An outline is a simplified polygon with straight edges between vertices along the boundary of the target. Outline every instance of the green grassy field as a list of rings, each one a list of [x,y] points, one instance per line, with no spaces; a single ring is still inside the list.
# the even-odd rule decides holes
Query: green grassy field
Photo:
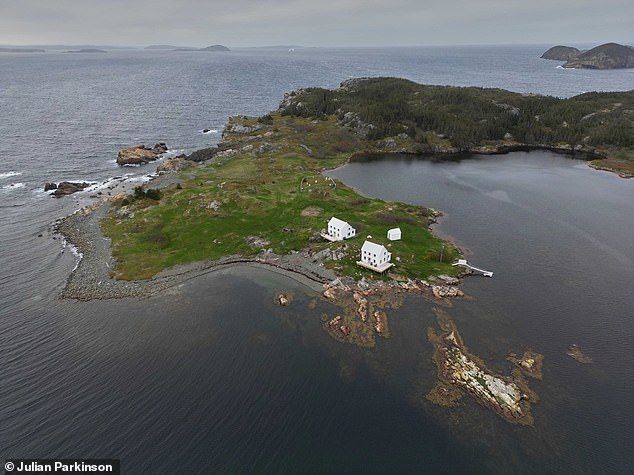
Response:
[[[217,159],[214,163],[187,169],[183,185],[162,190],[162,198],[158,201],[146,198],[115,201],[108,216],[102,222],[102,230],[110,238],[117,263],[112,276],[121,279],[145,279],[175,265],[239,254],[250,258],[269,248],[279,255],[307,249],[317,251],[327,248],[340,251],[342,258],[324,263],[341,275],[379,279],[377,274],[356,265],[363,242],[367,236],[373,236],[372,241],[386,245],[392,254],[393,272],[407,277],[422,278],[441,273],[456,274],[450,264],[459,254],[454,247],[433,236],[427,229],[433,212],[425,208],[363,197],[341,183],[326,179],[320,172],[344,164],[352,152],[373,151],[370,145],[351,132],[337,126],[333,117],[322,121],[272,114],[272,119],[261,125],[253,118],[232,119],[245,126],[261,126],[259,130],[246,134],[227,133],[225,140],[238,152],[229,157]],[[344,243],[329,243],[317,236],[332,216],[348,221],[357,229],[357,237]],[[387,229],[400,226],[403,232],[403,240],[391,242],[386,239]]]

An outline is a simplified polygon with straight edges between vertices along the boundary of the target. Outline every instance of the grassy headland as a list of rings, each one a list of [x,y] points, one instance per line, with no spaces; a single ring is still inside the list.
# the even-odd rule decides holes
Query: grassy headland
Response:
[[[232,119],[225,130],[223,144],[226,151],[218,155],[213,163],[187,169],[183,176],[186,181],[179,186],[161,190],[160,200],[147,197],[130,197],[115,201],[109,216],[101,223],[103,231],[112,241],[113,253],[118,263],[113,275],[120,279],[144,279],[175,265],[239,254],[246,257],[254,257],[268,248],[278,255],[299,252],[315,253],[328,248],[332,251],[324,263],[340,275],[373,278],[377,275],[356,265],[364,239],[370,234],[374,241],[390,246],[396,273],[413,278],[424,278],[436,274],[456,274],[450,264],[458,254],[455,248],[432,235],[427,229],[435,213],[425,208],[363,197],[341,183],[325,178],[321,171],[344,164],[354,150],[379,151],[375,146],[337,124],[335,116],[314,120],[274,113],[261,119],[241,117]],[[326,243],[319,235],[332,215],[347,220],[357,228],[357,238],[340,243]],[[391,242],[386,239],[387,229],[400,225],[404,240]]]
[[[322,171],[372,154],[390,152],[449,155],[468,152],[499,153],[526,148],[547,148],[596,159],[590,164],[628,176],[634,176],[634,91],[619,93],[588,93],[568,99],[514,93],[497,89],[426,86],[395,78],[349,79],[336,90],[313,88],[287,93],[278,111],[259,118],[233,117],[223,132],[222,151],[211,162],[182,171],[183,185],[161,191],[163,196],[139,196],[117,200],[101,227],[110,238],[117,264],[113,274],[117,279],[145,279],[175,265],[236,255],[252,258],[269,249],[276,254],[330,252],[323,263],[343,276],[377,278],[375,274],[356,265],[361,245],[368,235],[373,241],[389,246],[395,267],[393,272],[409,278],[424,278],[437,274],[456,274],[450,264],[459,252],[427,231],[435,213],[424,208],[363,197],[346,186],[323,177]],[[342,243],[327,243],[318,236],[332,215],[348,221],[357,229],[357,238]],[[397,226],[403,230],[403,241],[388,242],[386,229]]]

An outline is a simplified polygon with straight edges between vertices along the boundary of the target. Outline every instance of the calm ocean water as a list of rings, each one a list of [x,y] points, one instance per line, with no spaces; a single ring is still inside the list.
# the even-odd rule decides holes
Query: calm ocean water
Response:
[[[114,161],[118,149],[134,144],[164,141],[174,150],[186,152],[216,143],[226,119],[233,114],[259,115],[276,108],[284,92],[307,85],[333,87],[349,77],[386,75],[405,77],[422,83],[485,86],[565,97],[592,90],[628,90],[634,88],[634,71],[581,71],[557,69],[557,63],[538,59],[544,46],[501,47],[353,49],[241,50],[227,54],[121,51],[100,55],[0,55],[0,438],[0,457],[114,457],[123,459],[124,473],[424,473],[622,473],[634,471],[634,386],[630,378],[634,359],[634,313],[630,289],[634,276],[634,182],[588,169],[583,163],[547,154],[525,154],[441,164],[403,159],[348,165],[335,174],[365,193],[431,206],[448,212],[439,229],[473,252],[471,260],[495,271],[494,279],[467,279],[464,288],[475,300],[458,302],[450,310],[470,348],[498,370],[506,372],[505,353],[530,348],[545,354],[544,381],[531,383],[540,396],[533,429],[513,427],[471,401],[452,411],[433,407],[423,399],[436,374],[424,329],[435,322],[430,305],[411,298],[391,317],[392,338],[367,351],[332,341],[319,326],[326,303],[309,310],[314,294],[292,281],[266,272],[236,269],[203,277],[153,299],[82,303],[58,300],[58,294],[76,259],[50,231],[50,223],[91,200],[85,193],[55,201],[41,191],[44,182],[81,179],[103,183],[117,175],[145,176],[156,166],[119,169]],[[564,354],[570,343],[580,344],[596,362],[581,366]],[[273,306],[273,293],[281,289],[295,291],[293,306],[283,309]]]

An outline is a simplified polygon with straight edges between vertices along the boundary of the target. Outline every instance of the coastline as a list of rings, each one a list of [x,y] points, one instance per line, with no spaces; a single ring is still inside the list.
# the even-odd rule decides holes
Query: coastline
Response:
[[[56,232],[77,249],[79,261],[68,277],[61,294],[62,298],[82,300],[128,298],[145,298],[199,276],[232,266],[258,266],[287,276],[320,292],[342,280],[333,270],[323,267],[322,256],[314,256],[304,251],[294,251],[286,255],[275,254],[269,250],[252,257],[228,255],[216,260],[197,261],[163,270],[151,278],[142,280],[122,280],[113,278],[110,273],[116,264],[109,241],[101,230],[100,223],[110,208],[114,197],[108,196],[56,222],[53,227]],[[454,286],[460,283],[460,278],[449,285],[443,281],[439,282],[407,279],[407,283],[395,281],[388,283],[370,280],[358,285],[349,279],[345,279],[342,289],[366,292],[384,290],[389,286],[400,291],[420,292],[425,288],[429,297],[439,299],[460,296],[461,292]],[[545,146],[516,145],[486,150],[479,149],[460,154],[448,151],[429,154],[404,150],[361,152],[352,154],[344,163],[361,160],[367,160],[379,155],[407,154],[447,159],[478,154],[506,154],[514,151],[547,150],[574,156],[577,152],[570,150]],[[177,170],[171,170],[151,177],[147,185],[156,188],[166,188],[185,181],[177,176]],[[432,222],[429,230],[436,236],[449,241],[457,247],[458,243],[449,236],[445,236],[435,230]],[[196,165],[208,166],[215,162],[215,156]],[[232,146],[230,142],[221,142],[222,149]],[[329,166],[321,172],[334,168]],[[463,278],[468,272],[458,276]]]
[[[110,203],[105,201],[78,211],[58,221],[54,226],[55,231],[63,236],[66,241],[76,248],[80,258],[75,268],[69,275],[61,294],[62,298],[82,300],[102,299],[137,298],[146,298],[172,287],[179,285],[193,278],[232,266],[253,266],[265,268],[293,279],[319,292],[324,284],[335,279],[334,272],[319,266],[316,262],[298,253],[287,256],[279,256],[271,253],[252,259],[235,255],[212,261],[195,262],[168,269],[147,280],[120,280],[112,278],[109,271],[114,267],[114,259],[111,252],[109,240],[103,235],[99,225],[100,221],[107,212]]]

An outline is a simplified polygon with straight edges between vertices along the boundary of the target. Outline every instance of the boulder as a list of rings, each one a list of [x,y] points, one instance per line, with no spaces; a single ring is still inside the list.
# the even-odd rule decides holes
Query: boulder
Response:
[[[60,182],[55,190],[51,195],[57,198],[77,192],[82,190],[90,186],[92,184],[85,182],[80,183],[76,182]]]
[[[292,299],[289,294],[280,293],[276,296],[275,300],[278,305],[282,306],[286,306],[290,304]]]
[[[57,189],[57,184],[53,183],[46,183],[44,187],[44,192]]]
[[[118,152],[117,163],[120,165],[138,165],[157,160],[161,154],[167,152],[168,148],[165,143],[158,143],[152,148],[146,148],[143,144],[121,150]]]
[[[161,174],[165,173],[176,172],[188,167],[194,163],[187,159],[186,155],[179,155],[179,156],[172,158],[164,160],[157,168],[157,173]]]

